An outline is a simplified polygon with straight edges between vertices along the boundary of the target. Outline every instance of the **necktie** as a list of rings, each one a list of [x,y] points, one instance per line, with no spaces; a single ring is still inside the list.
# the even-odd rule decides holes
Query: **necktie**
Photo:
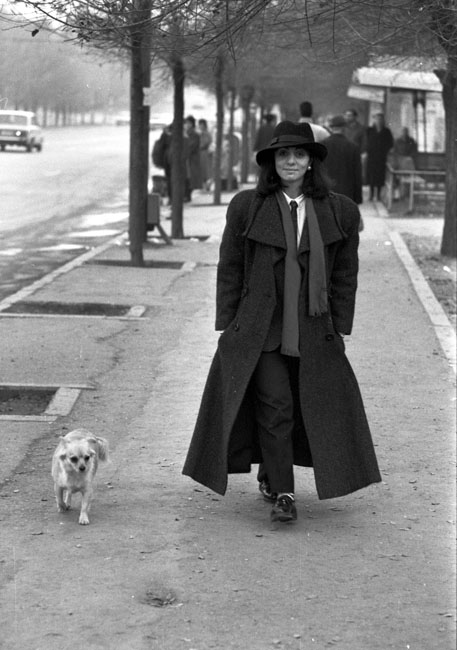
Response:
[[[298,235],[298,222],[297,209],[298,205],[296,201],[292,200],[289,204],[295,235],[295,240],[297,243]]]

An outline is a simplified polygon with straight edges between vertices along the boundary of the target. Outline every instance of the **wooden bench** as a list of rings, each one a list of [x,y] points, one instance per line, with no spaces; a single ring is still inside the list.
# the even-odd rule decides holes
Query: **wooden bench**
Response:
[[[408,170],[402,170],[394,168],[392,164],[388,162],[386,166],[386,186],[387,190],[386,201],[386,206],[390,211],[394,199],[395,189],[407,188],[408,198],[408,208],[407,213],[412,213],[414,209],[414,198],[417,196],[428,196],[445,197],[445,182],[446,172],[444,166],[444,154],[417,154],[416,163],[416,169]]]

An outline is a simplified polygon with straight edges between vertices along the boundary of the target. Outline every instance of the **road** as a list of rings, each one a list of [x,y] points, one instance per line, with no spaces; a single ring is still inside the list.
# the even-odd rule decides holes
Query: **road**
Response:
[[[113,198],[119,190],[126,188],[128,173],[128,127],[75,127],[46,130],[43,152],[30,154],[20,149],[11,149],[0,154],[0,173],[2,192],[2,208],[0,216],[0,232],[5,233],[24,227],[34,226],[38,223],[55,217],[66,218],[79,214],[106,200]]]
[[[0,177],[2,201],[0,215],[0,301],[92,247],[125,230],[127,226],[129,131],[128,127],[99,126],[50,129],[46,131],[43,152],[31,154],[19,149],[13,149],[0,153]],[[151,143],[157,136],[157,132],[151,132]]]

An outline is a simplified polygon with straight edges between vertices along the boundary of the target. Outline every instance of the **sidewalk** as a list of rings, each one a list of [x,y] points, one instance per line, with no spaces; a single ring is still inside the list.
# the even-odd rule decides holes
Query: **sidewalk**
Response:
[[[126,245],[115,244],[43,285],[26,299],[36,301],[114,303],[147,308],[143,317],[0,316],[0,383],[52,385],[78,388],[80,395],[70,412],[51,421],[0,420],[3,441],[0,480],[2,574],[0,600],[3,619],[0,647],[6,650],[63,650],[77,645],[92,650],[303,650],[335,647],[341,650],[449,650],[455,648],[454,376],[429,317],[410,281],[378,205],[364,204],[360,256],[361,266],[355,328],[346,350],[360,382],[383,476],[383,483],[341,499],[318,501],[311,470],[297,469],[297,524],[271,530],[268,506],[258,493],[254,474],[231,476],[226,497],[216,495],[181,474],[206,375],[219,335],[213,330],[216,265],[226,206],[214,207],[197,198],[185,208],[185,233],[190,237],[209,235],[208,240],[182,239],[170,247],[155,242],[145,247],[145,259],[165,263],[162,268],[136,268],[95,263],[130,259]],[[82,425],[109,439],[112,462],[101,466],[89,527],[77,525],[77,509],[65,514],[56,513],[49,463],[59,435]],[[181,268],[170,268],[170,262],[183,262]]]

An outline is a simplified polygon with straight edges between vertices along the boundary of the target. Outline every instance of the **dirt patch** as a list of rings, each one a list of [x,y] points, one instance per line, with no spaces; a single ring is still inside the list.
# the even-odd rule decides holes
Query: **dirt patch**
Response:
[[[152,260],[145,260],[141,268],[150,269],[164,269],[181,270],[185,262],[182,261]],[[131,267],[135,267],[134,263],[130,260],[102,259],[94,259],[87,262],[88,265],[112,266]]]
[[[127,305],[121,305],[98,303],[74,303],[56,302],[50,301],[46,302],[30,301],[18,301],[3,311],[6,313],[29,314],[75,315],[80,316],[84,315],[91,316],[106,316],[110,317],[125,316],[132,306]]]
[[[56,391],[54,390],[22,389],[0,388],[0,415],[19,415],[23,416],[32,415],[40,415],[45,411]]]
[[[410,252],[430,286],[435,296],[440,303],[452,324],[456,328],[456,259],[442,256],[440,252],[441,238],[430,236],[419,236],[408,233],[402,233],[402,237],[407,245]]]
[[[424,196],[420,196],[415,198],[413,213],[409,213],[409,206],[407,197],[393,201],[391,208],[389,210],[389,215],[392,217],[430,218],[442,217],[444,213],[444,197]]]
[[[440,303],[452,324],[456,328],[456,259],[442,256],[440,252],[441,244],[441,237],[435,236],[421,236],[400,229],[401,234],[410,252],[437,299]],[[389,216],[393,218],[412,219],[418,218],[423,219],[442,219],[444,212],[444,197],[420,196],[415,201],[413,214],[408,213],[408,202],[407,197],[394,201],[389,211]]]

